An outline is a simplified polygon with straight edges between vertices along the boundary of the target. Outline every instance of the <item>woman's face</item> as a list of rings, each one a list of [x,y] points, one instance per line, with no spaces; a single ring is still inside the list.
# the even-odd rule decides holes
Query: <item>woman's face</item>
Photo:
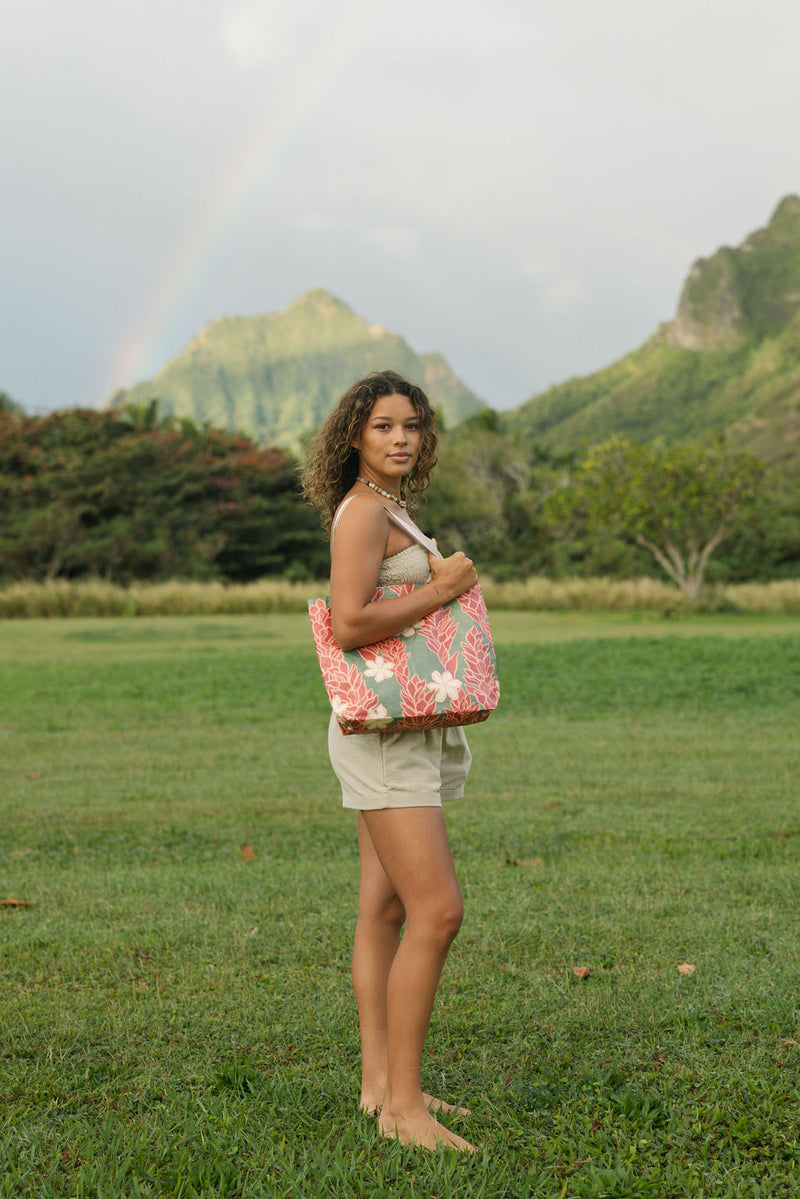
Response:
[[[354,446],[359,452],[359,473],[393,492],[399,491],[399,481],[411,471],[418,457],[422,439],[420,423],[415,407],[407,396],[392,394],[376,401]]]

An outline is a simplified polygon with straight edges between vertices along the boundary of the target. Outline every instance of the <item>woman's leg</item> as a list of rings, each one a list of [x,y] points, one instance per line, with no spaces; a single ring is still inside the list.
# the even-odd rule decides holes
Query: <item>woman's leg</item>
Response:
[[[400,932],[405,916],[403,907],[377,856],[362,813],[358,814],[358,834],[361,871],[359,897],[359,913],[353,942],[352,976],[359,1017],[362,1063],[361,1108],[371,1113],[377,1112],[383,1103],[386,1085],[388,1052],[387,1043],[387,988],[391,967],[400,942]]]
[[[421,1088],[421,1058],[440,975],[451,944],[461,924],[463,909],[442,811],[436,807],[414,807],[362,812],[360,822],[368,833],[378,861],[406,917],[405,932],[398,946],[395,939],[386,988],[386,1091],[379,1119],[382,1132],[405,1143],[434,1148],[442,1143],[470,1151],[472,1146],[436,1122],[428,1110]],[[379,1037],[375,1026],[366,1033],[370,1050]],[[387,933],[384,943],[388,961],[390,940]],[[383,884],[382,894],[388,899],[388,888]]]
[[[387,993],[390,970],[400,941],[400,931],[405,918],[403,906],[378,857],[362,814],[358,816],[358,833],[361,873],[358,916],[353,945],[352,979],[359,1014],[362,1060],[361,1108],[371,1114],[376,1114],[383,1104],[386,1089],[388,1050],[387,1025]],[[423,1092],[424,1102],[430,1111],[469,1115],[468,1111]]]

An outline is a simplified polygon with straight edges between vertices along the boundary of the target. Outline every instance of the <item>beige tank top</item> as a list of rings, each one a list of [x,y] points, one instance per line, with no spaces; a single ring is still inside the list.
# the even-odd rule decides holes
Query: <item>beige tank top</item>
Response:
[[[434,541],[426,536],[406,517],[402,516],[385,505],[381,505],[391,521],[414,538],[416,544],[407,547],[395,554],[383,559],[380,568],[377,581],[379,586],[403,583],[427,583],[431,577],[428,556],[428,551],[438,558],[442,557]],[[331,535],[332,541],[342,513],[349,503],[366,493],[358,493],[345,499],[338,509],[334,518]]]

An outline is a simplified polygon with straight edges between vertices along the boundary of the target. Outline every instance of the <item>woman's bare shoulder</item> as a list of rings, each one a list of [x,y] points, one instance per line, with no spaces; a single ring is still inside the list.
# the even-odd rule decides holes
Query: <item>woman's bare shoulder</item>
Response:
[[[352,536],[360,537],[381,534],[385,535],[389,525],[389,518],[382,503],[368,494],[360,491],[352,491],[346,495],[337,509],[333,519],[331,540],[345,529],[348,540]],[[361,503],[351,503],[356,500],[368,501]]]

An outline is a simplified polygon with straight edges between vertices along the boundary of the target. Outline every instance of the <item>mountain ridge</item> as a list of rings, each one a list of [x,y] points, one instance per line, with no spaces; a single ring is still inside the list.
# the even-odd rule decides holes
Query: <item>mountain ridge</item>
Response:
[[[601,370],[549,387],[502,417],[508,428],[555,450],[574,452],[617,432],[633,440],[681,440],[719,434],[754,450],[769,462],[800,465],[800,197],[791,194],[780,201],[767,226],[752,233],[736,248],[723,246],[708,258],[699,258],[689,271],[674,320],[662,324],[644,344]]]
[[[486,405],[454,374],[444,358],[438,353],[417,354],[400,335],[361,319],[347,304],[322,288],[314,288],[297,297],[280,313],[241,317],[225,316],[208,323],[154,378],[115,392],[109,401],[109,407],[146,403],[157,397],[162,413],[243,432],[260,440],[295,448],[324,420],[336,400],[356,379],[376,369],[393,369],[432,392],[434,401],[441,409],[446,424],[456,424]]]
[[[601,370],[556,384],[509,411],[497,413],[499,426],[559,453],[576,453],[616,432],[638,442],[660,438],[676,441],[720,435],[751,449],[770,462],[800,470],[800,196],[788,195],[780,201],[766,226],[749,234],[738,247],[725,246],[691,264],[673,319],[662,323],[643,344]],[[295,298],[283,312],[249,317],[223,317],[206,325],[155,378],[114,394],[111,406],[159,399],[162,412],[216,425],[296,450],[325,418],[336,398],[357,378],[375,369],[392,368],[424,386],[443,413],[446,426],[456,425],[486,406],[452,371],[441,354],[416,354],[401,335],[361,319],[341,300],[319,287]]]

